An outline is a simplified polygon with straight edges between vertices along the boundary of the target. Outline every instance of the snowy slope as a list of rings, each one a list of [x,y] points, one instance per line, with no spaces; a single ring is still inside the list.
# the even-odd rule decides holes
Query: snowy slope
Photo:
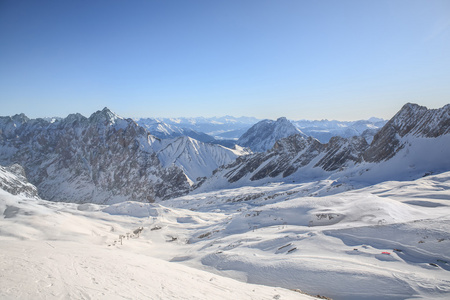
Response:
[[[289,288],[298,288],[309,293],[325,295],[335,299],[445,299],[450,296],[450,197],[450,172],[405,182],[387,182],[362,189],[342,192],[349,187],[331,180],[300,184],[274,184],[257,187],[247,187],[186,196],[166,202],[169,207],[180,207],[205,213],[212,211],[224,215],[224,219],[213,226],[199,227],[196,232],[183,233],[188,236],[193,249],[178,259],[193,264],[207,265],[222,271],[236,271],[248,281]],[[181,226],[195,228],[193,220]],[[171,230],[175,231],[176,224],[172,224]]]
[[[41,200],[22,198],[0,190],[0,270],[0,299],[7,299],[244,299],[312,299],[312,297],[290,290],[246,283],[190,267],[152,257],[152,253],[167,246],[165,242],[153,241],[150,229],[146,227],[148,236],[124,238],[122,244],[118,243],[118,236],[142,225],[148,226],[148,220],[129,216],[123,217],[101,212],[104,207],[91,204],[78,205],[67,203],[58,203]]]
[[[447,299],[450,295],[450,171],[412,181],[390,181],[360,189],[331,179],[305,183],[274,183],[256,187],[245,187],[184,196],[158,204],[130,202],[107,205],[60,203],[14,196],[0,189],[0,299],[58,298],[213,299],[307,299],[307,295],[287,289],[301,290],[305,293],[338,299]],[[129,234],[142,225],[143,230],[139,237]]]
[[[231,149],[218,145],[203,143],[189,137],[181,137],[174,139],[161,141],[161,149],[157,153],[159,159],[164,167],[168,167],[172,165],[177,165],[182,169],[191,182],[195,183],[201,178],[211,176],[213,171],[220,166],[227,164],[233,161],[238,157],[250,153],[237,146],[237,149]]]

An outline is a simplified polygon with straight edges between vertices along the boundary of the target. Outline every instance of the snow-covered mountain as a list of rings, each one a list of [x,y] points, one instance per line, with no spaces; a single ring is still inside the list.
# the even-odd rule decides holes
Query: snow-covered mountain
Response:
[[[286,118],[282,117],[275,121],[271,120],[263,120],[259,122],[254,125],[249,129],[238,139],[237,144],[241,146],[250,148],[253,152],[263,152],[267,150],[272,148],[276,141],[281,139],[292,135],[299,134],[306,138],[304,134],[289,121]]]
[[[239,156],[249,154],[249,152],[238,146],[234,149],[230,149],[219,145],[204,143],[189,137],[181,137],[171,140],[165,140],[161,141],[161,148],[157,153],[158,157],[161,162],[163,167],[168,167],[172,165],[177,165],[182,169],[192,184],[205,179],[211,176],[213,171],[220,166],[227,164],[233,161]]]
[[[128,200],[149,201],[168,198],[187,193],[198,177],[209,176],[214,168],[235,158],[241,152],[216,145],[206,146],[198,141],[194,160],[188,158],[184,160],[175,155],[171,161],[168,157],[172,154],[190,153],[191,149],[181,149],[189,143],[180,144],[177,140],[160,141],[130,119],[121,118],[106,108],[86,118],[79,114],[73,114],[64,119],[49,122],[42,119],[31,120],[23,115],[0,118],[0,163],[7,165],[18,163],[24,166],[31,182],[37,186],[41,195],[48,200],[103,203]],[[164,159],[164,165],[159,159]],[[178,148],[177,152],[171,151]],[[206,155],[201,151],[207,151]]]
[[[311,180],[311,178],[326,178],[332,175],[336,178],[345,177],[349,180],[376,182],[391,179],[419,176],[432,172],[440,172],[450,170],[450,157],[446,149],[450,148],[450,104],[440,109],[428,109],[415,104],[406,104],[375,136],[370,146],[363,137],[354,137],[350,138],[334,137],[326,144],[322,144],[318,140],[297,135],[279,140],[272,149],[264,153],[258,153],[245,157],[241,157],[234,162],[217,170],[212,178],[205,182],[201,190],[206,190],[224,187],[229,185],[236,186],[261,184],[267,181],[294,180]]]
[[[229,116],[218,118],[144,118],[136,119],[137,123],[150,131],[151,134],[161,139],[182,136],[188,136],[203,142],[220,144],[229,147],[233,145],[230,141],[236,141],[241,137],[254,125],[261,120],[255,118],[245,117],[236,118]],[[292,124],[305,134],[319,140],[321,143],[327,143],[332,136],[349,137],[363,135],[369,144],[378,130],[385,125],[387,121],[379,118],[371,118],[368,120],[350,121],[322,120],[290,120]],[[262,120],[266,122],[269,120]]]
[[[378,118],[371,118],[368,120],[351,121],[321,120],[306,120],[290,121],[305,134],[318,140],[322,143],[327,143],[334,136],[338,136],[346,138],[363,135],[369,144],[378,130],[382,128],[386,123],[388,121]]]

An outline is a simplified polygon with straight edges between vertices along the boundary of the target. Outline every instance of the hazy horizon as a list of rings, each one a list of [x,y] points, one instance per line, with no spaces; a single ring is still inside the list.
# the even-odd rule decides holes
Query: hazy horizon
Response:
[[[7,1],[0,2],[0,36],[2,40],[0,51],[0,93],[1,115],[11,115],[21,112],[32,118],[47,116],[63,117],[75,112],[87,115],[106,106],[122,117],[184,117],[237,115],[252,116],[259,119],[274,119],[283,116],[293,120],[355,120],[373,117],[390,119],[407,101],[431,108],[438,108],[450,102],[450,2],[443,0],[355,1],[235,1],[137,1],[99,0],[94,2],[42,0]]]

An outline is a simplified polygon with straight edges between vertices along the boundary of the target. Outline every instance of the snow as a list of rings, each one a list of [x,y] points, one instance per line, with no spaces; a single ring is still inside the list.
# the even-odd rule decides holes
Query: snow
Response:
[[[166,168],[172,165],[176,165],[182,168],[188,179],[192,182],[196,182],[197,178],[208,177],[212,175],[212,172],[220,166],[233,162],[238,156],[245,155],[250,153],[241,147],[236,147],[236,149],[230,149],[223,146],[205,143],[201,142],[189,137],[180,137],[175,139],[166,139],[161,142],[161,148],[157,154],[162,166]]]
[[[141,224],[135,216],[119,217],[101,212],[102,206],[90,204],[77,205],[66,203],[56,203],[40,200],[22,198],[0,191],[0,210],[3,216],[0,220],[0,271],[0,299],[7,299],[208,299],[310,299],[311,297],[290,290],[246,283],[175,263],[152,257],[153,249],[162,248],[162,244],[148,239],[135,237],[123,240],[123,246],[118,243],[112,245],[113,240],[121,233],[125,234],[125,230]],[[16,207],[14,214],[5,213],[9,207]],[[135,209],[129,213],[137,213]]]
[[[350,184],[330,179],[306,183],[274,183],[253,187],[249,186],[188,195],[159,203],[126,202],[109,205],[58,203],[12,195],[0,189],[0,299],[52,299],[56,298],[133,299],[310,299],[307,295],[293,291],[297,289],[312,295],[318,294],[336,299],[448,299],[450,293],[450,171],[410,181],[388,181],[358,189]],[[145,228],[139,237],[130,234],[139,227]],[[120,243],[119,235],[125,236]]]

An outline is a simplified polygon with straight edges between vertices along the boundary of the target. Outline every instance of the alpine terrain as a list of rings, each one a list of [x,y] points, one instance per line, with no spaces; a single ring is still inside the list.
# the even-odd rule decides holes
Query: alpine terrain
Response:
[[[107,108],[86,117],[73,113],[65,118],[31,119],[22,114],[0,118],[0,299],[282,299],[449,299],[450,293],[450,104],[438,109],[431,109],[408,102],[388,121],[377,119],[334,125],[322,121],[330,126],[320,139],[311,135],[314,121],[300,123],[281,118],[275,121],[228,117],[211,119],[143,119],[136,121],[118,116]],[[216,143],[221,134],[235,141],[237,145],[224,146]],[[209,135],[213,139],[201,141],[193,137],[192,131],[203,137]]]

